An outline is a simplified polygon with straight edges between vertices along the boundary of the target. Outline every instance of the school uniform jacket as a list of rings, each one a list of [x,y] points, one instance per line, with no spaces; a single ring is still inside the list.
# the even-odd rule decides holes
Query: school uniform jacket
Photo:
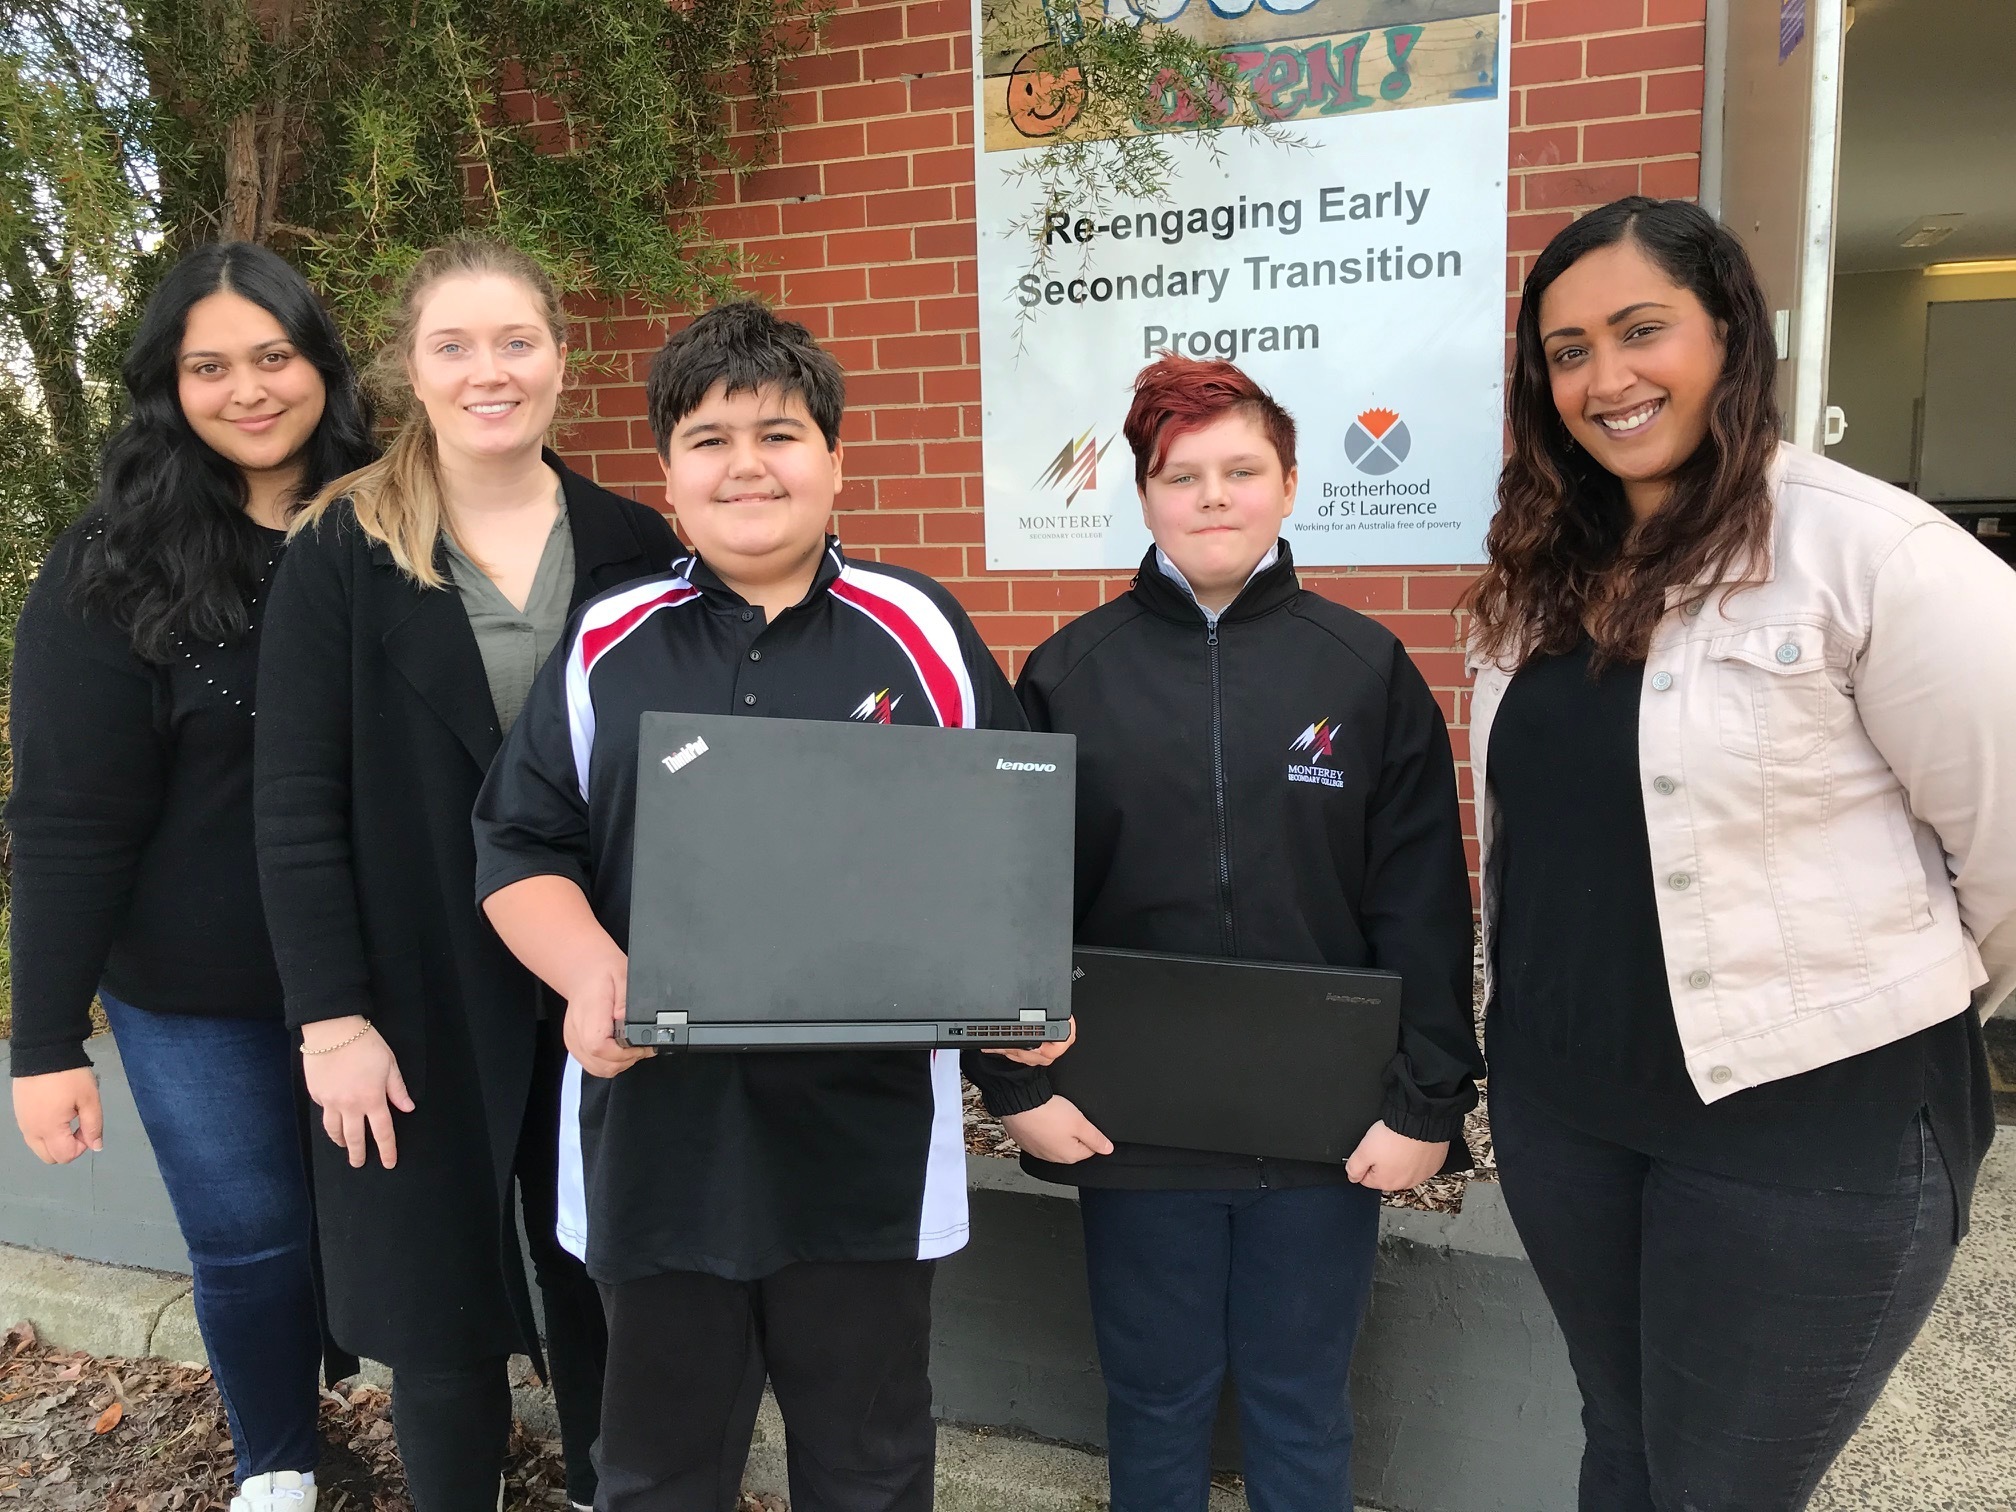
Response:
[[[1300,588],[1285,541],[1274,564],[1259,572],[1214,624],[1149,553],[1128,593],[1068,625],[1031,654],[1017,688],[1034,728],[1077,736],[1076,939],[1083,945],[1396,971],[1404,978],[1401,1047],[1392,1061],[1383,1121],[1411,1138],[1452,1142],[1451,1169],[1468,1164],[1461,1128],[1483,1066],[1473,1029],[1471,908],[1450,745],[1440,707],[1395,637],[1370,619]],[[1024,1158],[1032,1174],[1086,1186],[1252,1187],[1344,1181],[1343,1167],[1121,1145],[1113,1155],[1062,1168]]]
[[[361,1171],[317,1128],[314,1177],[332,1332],[345,1347],[400,1368],[451,1365],[537,1347],[507,1194],[531,1085],[539,1013],[536,982],[507,952],[471,899],[475,863],[468,816],[502,737],[476,641],[456,588],[417,587],[340,501],[290,544],[269,596],[260,667],[253,803],[262,894],[291,1025],[363,1013],[391,1047],[417,1110],[395,1115],[398,1166],[387,1172],[374,1149]],[[547,455],[561,474],[576,557],[575,603],[665,567],[677,542],[657,512],[603,490]]]
[[[962,610],[941,586],[915,572],[849,560],[830,538],[808,596],[769,623],[697,558],[588,604],[541,675],[477,803],[478,898],[533,875],[562,875],[582,886],[605,930],[628,948],[639,715],[655,711],[1006,729],[1027,728],[1012,691]],[[605,1285],[677,1270],[754,1280],[798,1261],[933,1259],[962,1247],[967,1231],[959,1057],[946,1050],[658,1054],[608,1079],[587,1077],[570,1061],[563,1104],[559,1237]],[[1017,1111],[1048,1094],[1034,1069],[969,1051],[962,1063],[996,1113]]]

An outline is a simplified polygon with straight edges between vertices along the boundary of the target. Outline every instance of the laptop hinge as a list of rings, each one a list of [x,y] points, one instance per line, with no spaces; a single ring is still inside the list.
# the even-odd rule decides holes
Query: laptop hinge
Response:
[[[1026,1009],[1020,1011],[1020,1022],[1027,1024],[1041,1024],[1047,1022],[1047,1014],[1041,1009]]]
[[[684,1027],[688,1022],[688,1015],[686,1011],[676,1010],[660,1010],[655,1016],[655,1023],[659,1026]]]

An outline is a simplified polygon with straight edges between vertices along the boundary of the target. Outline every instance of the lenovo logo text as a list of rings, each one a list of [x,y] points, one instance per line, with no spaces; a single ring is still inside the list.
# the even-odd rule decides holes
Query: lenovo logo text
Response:
[[[1054,773],[1058,769],[1056,765],[1051,763],[1019,762],[1001,758],[997,760],[996,770],[1009,771]]]

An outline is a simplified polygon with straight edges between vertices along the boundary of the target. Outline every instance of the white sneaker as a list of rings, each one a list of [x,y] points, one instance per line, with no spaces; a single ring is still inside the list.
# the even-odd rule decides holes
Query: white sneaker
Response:
[[[229,1512],[315,1512],[317,1493],[312,1472],[278,1471],[250,1477],[231,1500]]]

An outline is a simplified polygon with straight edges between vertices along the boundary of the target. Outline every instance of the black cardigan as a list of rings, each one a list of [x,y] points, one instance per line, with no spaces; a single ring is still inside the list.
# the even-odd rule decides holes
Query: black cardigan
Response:
[[[262,587],[248,606],[253,628],[227,644],[181,644],[167,666],[143,661],[122,632],[101,618],[85,618],[70,601],[78,555],[104,522],[94,511],[60,536],[31,588],[16,631],[10,714],[15,772],[6,818],[12,839],[11,983],[13,1002],[11,1074],[22,1077],[88,1066],[89,1005],[99,989],[151,1011],[213,1017],[279,1019],[281,993],[260,906],[252,843],[253,711]],[[283,549],[281,533],[261,530],[274,557]]]
[[[375,1155],[358,1171],[329,1140],[312,1141],[332,1334],[344,1347],[394,1365],[454,1364],[527,1348],[531,1319],[506,1213],[511,1170],[529,1094],[538,1012],[535,980],[510,956],[474,904],[473,802],[502,739],[475,639],[456,590],[419,588],[359,528],[346,500],[293,542],[273,584],[260,671],[255,793],[258,859],[267,915],[291,1024],[363,1013],[393,1049],[417,1111],[398,1115],[399,1165],[388,1173]],[[574,603],[669,565],[676,542],[661,516],[561,468],[576,556]]]

